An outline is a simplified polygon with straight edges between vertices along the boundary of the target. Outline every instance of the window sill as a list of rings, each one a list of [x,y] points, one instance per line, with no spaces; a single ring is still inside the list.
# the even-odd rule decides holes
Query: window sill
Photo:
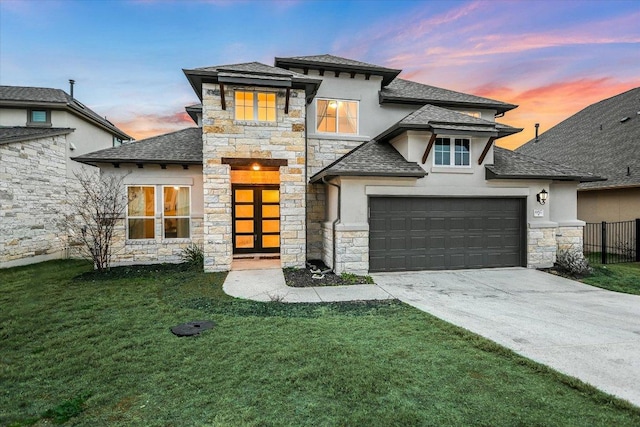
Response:
[[[263,127],[276,126],[278,125],[278,121],[245,121],[235,120],[233,121],[234,125],[243,126],[250,126]]]
[[[317,139],[336,140],[359,141],[366,142],[370,140],[371,138],[367,136],[360,135],[346,134],[319,133],[310,133],[307,135],[308,139]]]
[[[439,173],[462,174],[473,174],[475,170],[469,166],[452,167],[450,166],[432,166],[430,172],[433,173]]]

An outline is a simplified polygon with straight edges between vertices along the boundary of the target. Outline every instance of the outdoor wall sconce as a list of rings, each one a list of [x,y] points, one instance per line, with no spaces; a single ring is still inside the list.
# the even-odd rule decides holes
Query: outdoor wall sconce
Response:
[[[261,168],[260,164],[256,163],[255,163],[251,166],[253,171],[259,171]]]
[[[548,198],[548,192],[544,189],[536,195],[536,198],[539,204],[544,205],[546,202]]]

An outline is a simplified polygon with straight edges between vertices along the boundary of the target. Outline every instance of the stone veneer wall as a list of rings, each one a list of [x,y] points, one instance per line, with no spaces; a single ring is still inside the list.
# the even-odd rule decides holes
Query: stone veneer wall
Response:
[[[582,252],[584,248],[583,238],[584,226],[559,226],[557,230],[556,236],[558,251],[578,251]]]
[[[531,268],[545,268],[552,267],[556,260],[557,247],[556,234],[557,229],[555,225],[533,226],[529,225],[528,232],[527,266]]]
[[[369,232],[368,227],[353,227],[336,224],[336,258],[334,267],[334,271],[338,274],[345,272],[364,275],[368,274],[369,266]]]
[[[66,231],[61,219],[64,212],[66,200],[66,135],[28,141],[4,144],[0,145],[0,267],[26,264],[63,256],[67,238]]]
[[[193,244],[201,246],[203,241],[203,218],[194,216],[191,219],[191,239],[185,238],[166,239],[162,238],[162,212],[157,212],[155,219],[155,232],[156,238],[152,239],[126,239],[125,219],[121,220],[115,230],[112,243],[112,266],[136,264],[171,263],[178,263],[182,262],[181,256],[184,249]]]
[[[253,91],[269,91],[271,89],[229,85],[225,87],[226,110],[222,109],[219,85],[203,84],[203,126],[204,234],[205,272],[230,270],[232,258],[232,203],[230,169],[229,165],[222,164],[222,157],[247,158],[287,159],[289,165],[280,167],[281,262],[283,267],[303,267],[306,261],[305,246],[306,233],[305,214],[306,203],[305,192],[306,186],[304,173],[305,157],[305,94],[303,90],[290,90],[289,114],[284,114],[285,90],[277,90],[277,123],[249,122],[238,122],[234,120],[234,90]]]
[[[308,184],[307,189],[307,257],[310,259],[322,259],[323,255],[323,222],[326,220],[325,215],[325,193],[326,189],[324,184]],[[307,141],[307,174],[309,178],[358,146],[364,143],[364,140],[323,139],[309,138]],[[310,118],[310,122],[314,122],[315,118]]]

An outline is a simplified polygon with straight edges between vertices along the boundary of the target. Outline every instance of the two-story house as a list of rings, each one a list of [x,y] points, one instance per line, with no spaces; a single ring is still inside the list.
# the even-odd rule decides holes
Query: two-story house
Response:
[[[0,268],[31,263],[64,256],[67,252],[68,232],[64,226],[65,207],[70,192],[74,191],[74,172],[83,165],[69,159],[73,156],[119,145],[131,137],[73,97],[60,89],[11,86],[0,86]]]
[[[103,173],[127,173],[127,194],[131,201],[121,229],[114,256],[118,263],[178,261],[181,249],[193,242],[204,245],[206,271],[230,270],[234,256],[279,256],[283,267],[303,267],[307,259],[321,259],[337,272],[356,272],[522,266],[537,267],[552,266],[558,249],[582,250],[582,222],[576,219],[576,189],[579,182],[599,179],[593,175],[498,148],[494,141],[521,130],[494,121],[517,106],[402,79],[398,70],[329,55],[276,58],[274,66],[254,62],[183,70],[201,103],[187,107],[187,111],[199,126],[75,158],[79,161],[99,166]]]

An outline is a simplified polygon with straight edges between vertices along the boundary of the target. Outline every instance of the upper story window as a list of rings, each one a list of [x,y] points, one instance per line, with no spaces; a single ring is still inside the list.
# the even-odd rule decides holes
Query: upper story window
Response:
[[[276,122],[276,93],[270,92],[257,92],[235,91],[235,119],[244,121]]]
[[[51,114],[50,110],[42,109],[28,109],[27,125],[34,126],[51,126]]]
[[[323,133],[354,134],[358,134],[358,101],[348,101],[332,99],[317,99],[317,131]]]
[[[434,165],[439,166],[470,166],[470,140],[465,138],[457,138],[443,137],[441,138],[436,138],[435,146]]]
[[[190,187],[172,186],[165,186],[163,189],[163,218],[164,238],[190,238]]]
[[[128,239],[153,239],[155,236],[155,186],[130,186],[127,188],[128,196],[127,223],[127,235]]]

